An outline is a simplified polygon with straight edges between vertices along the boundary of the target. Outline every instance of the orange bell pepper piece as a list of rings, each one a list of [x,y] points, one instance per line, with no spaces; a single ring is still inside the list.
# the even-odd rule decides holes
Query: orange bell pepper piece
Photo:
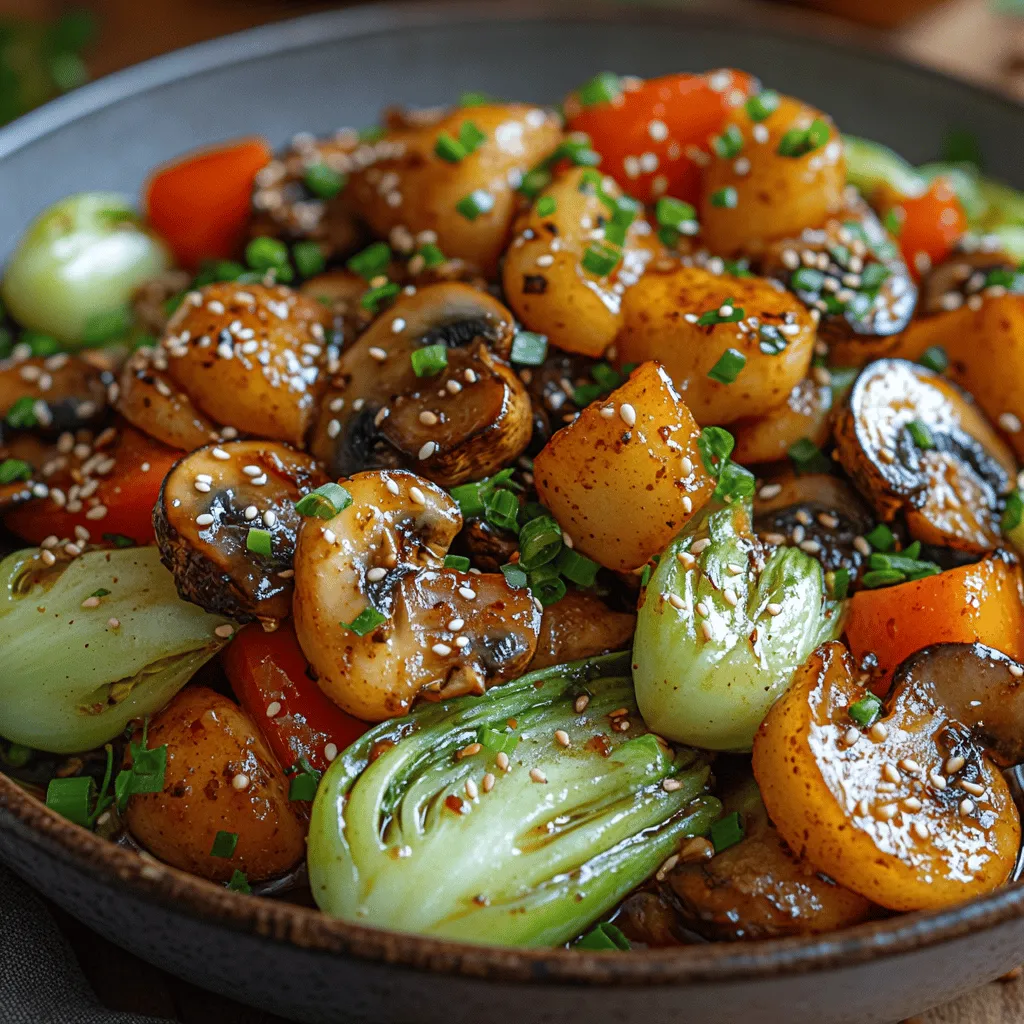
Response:
[[[887,224],[894,227],[904,259],[912,273],[919,279],[929,268],[946,260],[968,227],[966,215],[949,181],[938,176],[921,196],[902,196],[887,190],[883,193],[881,201]]]

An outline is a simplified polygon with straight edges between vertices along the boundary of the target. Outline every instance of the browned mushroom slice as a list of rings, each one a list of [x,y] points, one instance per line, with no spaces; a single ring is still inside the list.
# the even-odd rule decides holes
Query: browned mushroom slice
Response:
[[[359,150],[368,151],[368,147],[361,146],[357,132],[346,129],[332,138],[318,139],[308,136],[297,136],[288,150],[273,160],[257,173],[252,199],[252,217],[248,228],[250,237],[269,236],[291,241],[310,240],[320,244],[327,259],[353,251],[361,241],[361,231],[347,206],[344,190],[345,177],[360,164],[356,158]]]
[[[518,537],[512,532],[491,524],[484,518],[473,518],[465,521],[463,528],[456,537],[451,548],[451,554],[469,557],[473,566],[485,572],[499,572],[501,566],[508,563],[518,548]]]
[[[258,620],[270,626],[291,615],[293,564],[297,531],[302,519],[294,504],[306,493],[327,481],[314,460],[279,443],[243,441],[203,447],[180,460],[166,477],[154,514],[154,527],[163,562],[173,571],[180,596],[204,608],[243,621]]]
[[[519,374],[529,393],[533,404],[534,427],[528,452],[535,454],[540,451],[555,432],[578,415],[579,409],[574,399],[590,391],[597,395],[596,382],[590,372],[597,365],[596,361],[585,356],[549,348],[547,357],[541,367],[520,369]],[[581,387],[585,389],[581,394],[576,390]]]
[[[334,383],[325,396],[310,448],[334,475],[345,476],[366,468],[409,466],[445,487],[488,476],[516,458],[526,448],[532,428],[530,400],[522,383],[507,362],[515,327],[511,313],[494,298],[463,283],[448,283],[429,286],[402,297],[342,354]],[[441,352],[445,364],[416,361]]]
[[[1012,455],[967,395],[949,381],[917,364],[894,359],[877,361],[862,371],[836,424],[836,449],[840,462],[883,522],[890,522],[903,511],[911,535],[924,543],[979,553],[994,548],[1000,543],[1000,508],[1003,495],[1008,492],[1017,470]]]
[[[323,306],[288,288],[218,283],[188,294],[169,324],[162,345],[167,357],[167,375],[186,392],[195,406],[211,420],[250,434],[301,445],[311,425],[325,384],[323,365],[327,357],[324,323],[327,314]]]
[[[167,363],[166,354],[161,350],[139,349],[125,363],[118,381],[116,408],[134,426],[170,446],[185,451],[190,451],[221,438],[220,429],[194,406],[190,398],[173,383],[166,374]]]
[[[875,525],[871,511],[848,484],[836,477],[824,474],[810,474],[777,479],[762,486],[755,497],[755,531],[764,543],[777,546],[796,545],[813,554],[828,571],[847,568],[853,579],[867,559],[856,543]]]
[[[348,347],[375,319],[375,313],[360,302],[368,288],[366,280],[350,270],[337,269],[309,278],[300,288],[300,293],[324,306],[330,323],[329,331],[331,342],[341,348]]]
[[[937,704],[949,712],[951,723],[946,745],[955,755],[965,756],[972,744],[967,742],[966,730],[979,756],[983,749],[994,762],[1005,768],[1024,762],[1024,666],[1002,653],[979,643],[947,643],[929,647],[913,655],[900,665],[893,678],[893,690],[908,688],[915,692],[924,689],[934,692]],[[965,757],[967,764],[959,771],[960,787],[973,780],[978,773],[971,765],[976,758]]]
[[[725,795],[726,811],[740,813],[745,832],[741,841],[714,856],[681,863],[668,874],[666,886],[686,926],[711,940],[746,940],[827,933],[862,922],[872,916],[873,906],[867,899],[837,885],[790,851],[769,819],[753,780]]]
[[[630,645],[636,625],[636,615],[628,613],[613,611],[597,595],[581,591],[569,590],[561,600],[545,608],[536,652],[529,666],[533,670],[623,649]]]
[[[51,436],[57,434],[98,425],[107,415],[108,388],[113,379],[111,374],[92,365],[81,358],[63,353],[46,358],[36,357],[13,357],[0,363],[0,417],[10,427],[35,430]]]
[[[330,520],[307,519],[301,527],[295,561],[295,623],[297,637],[325,693],[348,712],[370,722],[405,714],[417,698],[435,699],[478,692],[521,674],[535,652],[541,617],[527,588],[513,589],[502,574],[471,574],[444,567],[445,554],[463,522],[457,504],[446,492],[424,478],[402,470],[362,472],[343,482],[352,502]]]
[[[894,335],[905,329],[914,312],[918,290],[897,246],[890,238],[878,218],[861,198],[851,195],[846,198],[846,209],[819,229],[806,231],[798,238],[789,238],[773,244],[759,264],[759,272],[781,281],[810,306],[822,314],[817,337],[829,345],[833,365],[859,366],[890,351]]]
[[[1017,263],[1004,252],[981,248],[970,252],[958,250],[947,260],[933,268],[922,280],[918,314],[937,314],[954,310],[970,302],[980,306],[985,296],[1024,292],[1024,275],[1019,272]]]
[[[45,497],[48,493],[48,487],[43,481],[43,467],[50,468],[58,453],[54,445],[28,432],[6,432],[0,447],[0,467],[10,459],[29,466],[27,479],[22,479],[19,472],[18,477],[0,485],[0,516],[13,507],[34,498]],[[13,473],[16,468],[13,464],[7,468]]]

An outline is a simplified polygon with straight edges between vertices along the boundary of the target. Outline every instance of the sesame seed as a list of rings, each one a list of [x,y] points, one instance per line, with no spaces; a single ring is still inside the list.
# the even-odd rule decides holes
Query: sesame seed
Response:
[[[436,443],[432,441],[427,441],[420,449],[418,453],[418,458],[421,460],[425,460],[431,457],[437,449]]]
[[[668,778],[662,781],[662,787],[665,792],[674,792],[682,788],[683,783],[679,779],[673,778]]]
[[[758,497],[763,500],[769,500],[779,495],[782,489],[781,485],[776,483],[763,486],[758,493]]]
[[[977,783],[963,780],[959,782],[960,788],[974,796],[979,797],[983,795],[985,791],[984,787]]]
[[[275,700],[268,705],[266,709],[266,717],[273,718],[281,712],[282,708],[281,703]]]
[[[102,600],[97,596],[91,596],[82,601],[81,606],[84,609],[92,609],[98,607]]]
[[[584,694],[577,697],[574,703],[574,709],[577,714],[582,713],[587,708],[590,699],[589,695]]]
[[[332,762],[338,757],[339,750],[336,744],[331,741],[324,746],[324,757],[328,762]]]
[[[259,477],[263,471],[261,467],[251,464],[243,467],[243,473],[247,476],[251,478]]]
[[[634,426],[636,422],[636,413],[634,407],[627,403],[623,403],[619,408],[619,416],[626,425],[630,427]]]
[[[555,731],[554,736],[557,743],[564,747],[569,747],[571,742],[568,733],[564,730],[559,729]]]
[[[230,624],[223,624],[217,626],[214,631],[215,635],[221,638],[229,638],[235,633],[235,627]]]
[[[725,589],[722,593],[723,598],[726,603],[732,607],[736,607],[738,603],[738,598],[734,590],[729,589]]]
[[[923,840],[929,837],[929,830],[926,822],[918,820],[912,824],[912,830],[917,837]]]
[[[419,487],[414,485],[410,489],[409,494],[411,499],[414,503],[422,506],[426,506],[426,499],[424,493]]]
[[[471,369],[466,369],[463,376],[467,383],[472,384],[476,382],[478,378],[475,372]]]
[[[703,538],[698,540],[691,545],[691,549],[692,554],[697,555],[701,554],[710,544],[711,542],[709,538]]]
[[[860,740],[860,732],[855,728],[849,727],[844,735],[844,741],[847,746],[853,746]]]
[[[465,792],[468,798],[472,800],[477,799],[479,794],[477,784],[471,779],[467,779],[465,783]]]
[[[108,626],[112,629],[119,629],[121,624],[119,619],[115,617],[108,618]]]
[[[975,805],[974,801],[968,798],[964,798],[959,805],[959,811],[962,816],[966,816],[972,813],[975,809]]]
[[[876,742],[882,742],[888,737],[888,731],[885,725],[877,721],[871,728],[869,732],[870,738]]]
[[[51,566],[56,563],[56,559],[52,552],[44,549],[40,554],[40,560],[47,566]]]
[[[711,611],[705,601],[699,601],[696,606],[696,610],[699,615],[703,617],[707,617]]]
[[[211,484],[198,480],[194,482],[194,488],[197,492],[204,493],[209,493],[211,490]]]
[[[1001,429],[1009,433],[1015,434],[1020,432],[1022,428],[1021,420],[1014,414],[1009,412],[1003,412],[998,418],[998,423]]]
[[[482,783],[482,788],[484,793],[488,793],[493,789],[495,782],[495,776],[489,772],[483,776]]]
[[[475,599],[477,595],[475,591],[468,587],[459,587],[458,594],[467,600],[471,600]]]
[[[600,409],[599,413],[602,418],[609,419],[613,418],[615,415],[615,407],[610,405],[609,406],[605,406]]]
[[[827,528],[832,529],[836,528],[839,524],[839,520],[837,517],[827,513],[819,513],[817,517],[819,523]]]
[[[368,353],[370,357],[379,362],[384,362],[387,358],[387,352],[382,348],[374,346],[368,349]]]
[[[769,604],[765,607],[768,614],[774,617],[780,615],[782,611],[782,605],[774,602]]]
[[[483,749],[481,744],[478,742],[472,742],[457,752],[456,756],[460,759],[478,754]]]
[[[196,517],[196,523],[200,526],[206,526],[211,525],[214,521],[214,515],[207,513],[203,513]]]
[[[463,635],[456,638],[454,642],[455,647],[462,650],[469,646],[471,642],[469,638]]]
[[[244,773],[237,773],[232,780],[232,787],[237,791],[242,791],[248,788],[251,782],[250,777]]]
[[[508,772],[510,769],[510,761],[508,755],[503,751],[499,751],[495,758],[496,764],[501,771]]]
[[[689,569],[693,567],[696,564],[696,560],[693,555],[685,551],[680,551],[677,555],[678,561],[682,564],[684,568]]]
[[[246,507],[243,513],[245,520],[250,521],[256,518],[259,513],[258,509],[254,504]]]
[[[917,775],[922,774],[922,770],[919,764],[914,760],[910,758],[905,758],[900,761],[899,764],[900,769],[908,774]]]
[[[685,609],[685,603],[679,595],[673,593],[669,595],[669,601],[672,605],[674,607],[680,610]]]
[[[944,777],[935,772],[929,773],[929,781],[936,789],[943,790],[947,788],[947,783]]]
[[[883,766],[882,773],[885,778],[890,782],[897,783],[901,780],[901,776],[898,770],[894,765],[888,763]]]
[[[701,624],[701,631],[705,641],[711,641],[713,638],[713,630],[710,623],[705,620]]]
[[[1007,667],[1012,677],[1019,678],[1024,677],[1024,667],[1017,664],[1012,664]]]
[[[799,544],[800,549],[809,554],[818,554],[821,550],[821,544],[815,540],[805,540]]]
[[[366,574],[367,580],[371,582],[377,582],[385,578],[387,571],[384,567],[375,567],[368,570]]]
[[[436,643],[431,647],[433,653],[441,657],[447,657],[452,653],[452,649],[449,645],[442,643]]]
[[[947,775],[953,775],[960,771],[966,764],[965,758],[961,756],[954,756],[945,761],[944,770]]]
[[[895,817],[899,809],[897,805],[892,803],[879,806],[876,810],[876,815],[883,820],[890,820]]]
[[[336,542],[337,538],[336,534],[330,528],[326,528],[322,531],[322,535],[325,541],[329,544],[333,544]]]
[[[100,504],[89,509],[85,514],[85,519],[92,521],[97,521],[105,518],[108,513],[107,506]]]
[[[682,500],[682,504],[684,512],[688,514],[692,512],[693,506],[692,499],[687,495],[683,495]]]
[[[542,784],[547,782],[547,778],[543,772],[539,768],[533,767],[529,773],[530,777],[533,782]]]
[[[870,557],[872,550],[869,543],[863,536],[858,536],[853,539],[853,544],[856,550],[865,557]]]

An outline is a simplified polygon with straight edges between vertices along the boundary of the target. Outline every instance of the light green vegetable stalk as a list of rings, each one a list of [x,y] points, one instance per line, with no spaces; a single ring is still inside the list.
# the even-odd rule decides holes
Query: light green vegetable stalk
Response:
[[[720,813],[720,802],[704,793],[710,769],[695,751],[668,752],[639,722],[630,677],[627,653],[534,672],[481,696],[425,706],[406,718],[384,723],[361,738],[333,763],[321,783],[314,804],[307,854],[313,897],[326,913],[360,923],[485,944],[542,946],[562,943],[576,936],[658,868],[685,836],[705,833]],[[614,731],[609,713],[628,710],[629,732]],[[585,710],[577,714],[574,704],[584,694],[590,698]],[[510,762],[507,773],[500,765],[503,746]],[[571,746],[558,743],[557,730],[564,730]]]
[[[106,323],[123,316],[134,290],[143,282],[167,270],[171,260],[164,244],[143,229],[134,210],[125,198],[117,194],[96,192],[70,196],[48,208],[30,225],[10,260],[0,290],[3,302],[15,319],[25,327],[53,336],[69,346],[103,342]]]
[[[816,646],[840,634],[841,606],[826,598],[822,565],[797,548],[778,548],[760,572],[754,570],[760,551],[751,526],[751,499],[745,498],[728,507],[706,507],[665,551],[646,589],[639,612],[633,652],[634,678],[638,704],[647,724],[661,736],[709,750],[749,751],[761,720],[790,683],[793,674]]]
[[[0,734],[8,740],[50,752],[67,753],[96,748],[121,733],[129,721],[157,712],[226,641],[213,632],[226,621],[178,598],[172,575],[162,566],[155,546],[111,551],[95,551],[47,570],[34,557],[35,549],[15,553],[0,562]],[[98,596],[98,606],[82,608],[85,602]]]
[[[1005,537],[1009,540],[1020,556],[1024,559],[1024,493],[1020,490],[1015,490],[1008,495],[1002,519],[1002,531]]]

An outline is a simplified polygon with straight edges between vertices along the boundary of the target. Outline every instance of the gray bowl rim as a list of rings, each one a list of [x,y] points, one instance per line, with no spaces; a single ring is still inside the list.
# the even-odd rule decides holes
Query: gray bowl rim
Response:
[[[378,929],[331,918],[314,909],[238,894],[113,844],[65,820],[0,773],[0,828],[72,869],[114,887],[129,886],[133,896],[172,912],[307,950],[313,955],[340,955],[437,973],[522,983],[633,986],[717,983],[821,972],[896,955],[912,953],[969,936],[976,938],[992,929],[1024,917],[1024,886],[1014,884],[951,908],[901,915],[821,936],[636,951],[628,954],[482,946]],[[197,44],[107,76],[18,119],[0,131],[0,160],[82,117],[132,95],[156,89],[184,77],[339,39],[364,37],[401,29],[499,21],[628,21],[637,9],[586,0],[574,0],[571,10],[552,11],[546,0],[415,0],[310,14]],[[647,8],[643,16],[670,24],[720,28],[779,39],[796,39],[855,55],[866,63],[911,70],[923,77],[945,82],[1024,117],[1024,106],[992,89],[956,79],[889,53],[871,34],[850,29],[843,33],[855,43],[837,43],[829,30],[778,30],[777,21],[760,14],[725,17],[707,12]]]

